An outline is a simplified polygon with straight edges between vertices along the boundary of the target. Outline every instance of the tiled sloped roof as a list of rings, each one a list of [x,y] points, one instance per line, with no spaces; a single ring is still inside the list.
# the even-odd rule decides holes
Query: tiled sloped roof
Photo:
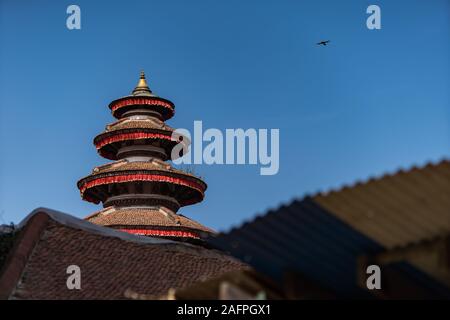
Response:
[[[154,158],[152,161],[140,161],[132,162],[125,159],[99,166],[93,169],[93,173],[97,174],[102,173],[118,171],[137,170],[152,170],[175,171],[179,171],[170,166],[171,165],[159,159]]]
[[[169,164],[159,159],[153,158],[151,160],[145,161],[130,161],[126,159],[121,160],[94,168],[91,174],[79,180],[77,184],[83,199],[91,202],[98,203],[105,200],[105,196],[100,196],[91,190],[96,188],[112,184],[134,181],[146,181],[162,183],[168,183],[181,186],[180,190],[184,188],[189,190],[176,193],[177,201],[183,206],[192,204],[202,200],[207,186],[205,182],[200,178],[190,173],[175,169]]]
[[[389,249],[436,238],[450,232],[450,162],[445,160],[437,164],[429,164],[422,168],[415,167],[407,171],[401,171],[349,187],[315,196],[314,200],[337,217],[351,226]]]
[[[150,129],[156,129],[168,131],[173,131],[174,129],[169,126],[159,119],[153,118],[136,119],[130,118],[125,118],[113,123],[106,126],[106,132],[110,132],[118,130],[127,129],[143,128]]]
[[[157,297],[163,295],[171,288],[181,288],[202,280],[217,276],[225,272],[246,268],[244,264],[218,251],[182,243],[136,236],[102,227],[71,217],[67,223],[63,220],[55,220],[53,216],[40,211],[27,220],[24,231],[18,239],[11,258],[7,266],[0,275],[0,296],[21,299],[122,299],[127,289]],[[81,270],[81,290],[69,290],[66,285],[68,275],[66,272],[69,265],[78,265]]]
[[[125,159],[116,161],[105,165],[99,166],[93,169],[93,174],[97,175],[98,174],[111,172],[122,171],[155,171],[155,170],[174,173],[185,176],[189,176],[198,179],[200,179],[194,175],[184,171],[176,169],[168,163],[154,157],[151,161],[129,161]]]
[[[125,207],[121,208],[109,207],[87,217],[86,220],[99,225],[108,226],[151,226],[172,227],[193,229],[209,233],[214,233],[214,231],[193,220],[164,208],[159,209],[155,207],[154,209],[134,207]]]

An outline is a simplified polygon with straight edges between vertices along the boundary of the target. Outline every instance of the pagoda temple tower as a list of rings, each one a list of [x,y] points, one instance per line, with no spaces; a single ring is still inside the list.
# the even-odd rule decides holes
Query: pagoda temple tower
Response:
[[[180,143],[184,151],[190,142],[187,138],[177,134],[164,122],[174,116],[175,106],[171,101],[157,96],[150,89],[142,71],[138,84],[131,94],[113,101],[109,105],[113,116],[119,120],[106,126],[106,130],[94,138],[94,145],[101,156],[114,162],[94,168],[90,175],[81,179],[77,185],[80,191],[82,199],[97,204],[102,202],[104,209],[85,218],[92,223],[139,235],[168,238],[199,243],[203,237],[214,231],[178,213],[180,207],[193,204],[202,201],[207,186],[200,178],[172,167],[166,160],[173,160],[172,149]],[[183,156],[182,151],[175,156]]]

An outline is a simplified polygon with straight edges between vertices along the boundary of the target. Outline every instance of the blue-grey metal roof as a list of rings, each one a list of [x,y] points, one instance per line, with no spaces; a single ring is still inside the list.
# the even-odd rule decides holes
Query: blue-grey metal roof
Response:
[[[301,201],[296,200],[289,205],[280,208],[230,231],[219,235],[208,240],[212,245],[226,251],[249,264],[259,271],[278,281],[282,281],[284,272],[289,270],[297,272],[334,292],[337,297],[367,298],[371,296],[368,291],[357,285],[357,257],[365,255],[374,255],[385,250],[383,246],[370,239],[323,208],[311,198],[308,197]],[[430,278],[408,264],[389,266],[402,271],[408,270],[408,274],[422,283],[427,289],[433,291],[432,296],[450,296],[450,291],[438,285]]]

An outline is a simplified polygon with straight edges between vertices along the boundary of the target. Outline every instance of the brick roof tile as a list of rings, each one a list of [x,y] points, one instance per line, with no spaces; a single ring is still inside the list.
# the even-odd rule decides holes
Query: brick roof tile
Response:
[[[21,244],[33,243],[26,256],[17,256],[14,261],[23,261],[23,271],[8,268],[10,273],[15,270],[17,275],[14,288],[8,297],[14,299],[124,299],[126,290],[145,293],[156,298],[164,294],[171,288],[183,288],[201,280],[210,279],[229,271],[248,268],[246,265],[219,251],[172,241],[151,241],[142,237],[130,235],[122,236],[120,232],[109,231],[110,229],[97,226],[90,227],[89,223],[64,215],[62,219],[54,220],[54,212],[43,221],[38,233],[26,228],[16,247],[21,248]],[[69,290],[66,285],[68,276],[67,267],[71,265],[78,265],[81,270],[81,290]],[[2,284],[12,278],[4,273],[0,279],[0,288],[8,288]],[[26,220],[25,225],[35,224],[39,221],[31,217]],[[35,241],[28,241],[31,236]],[[42,215],[41,211],[34,216]]]
[[[151,208],[129,207],[120,208],[112,207],[108,207],[85,218],[88,221],[99,225],[112,227],[115,226],[132,226],[134,227],[139,226],[148,227],[152,226],[191,229],[209,233],[214,233],[214,231],[206,227],[201,224],[182,215],[173,212],[165,208]]]

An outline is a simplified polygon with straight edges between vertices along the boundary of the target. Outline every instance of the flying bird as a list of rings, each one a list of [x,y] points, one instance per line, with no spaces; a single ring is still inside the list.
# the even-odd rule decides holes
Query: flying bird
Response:
[[[329,40],[325,40],[327,41],[322,41],[317,43],[317,45],[321,45],[325,46],[331,41]]]

